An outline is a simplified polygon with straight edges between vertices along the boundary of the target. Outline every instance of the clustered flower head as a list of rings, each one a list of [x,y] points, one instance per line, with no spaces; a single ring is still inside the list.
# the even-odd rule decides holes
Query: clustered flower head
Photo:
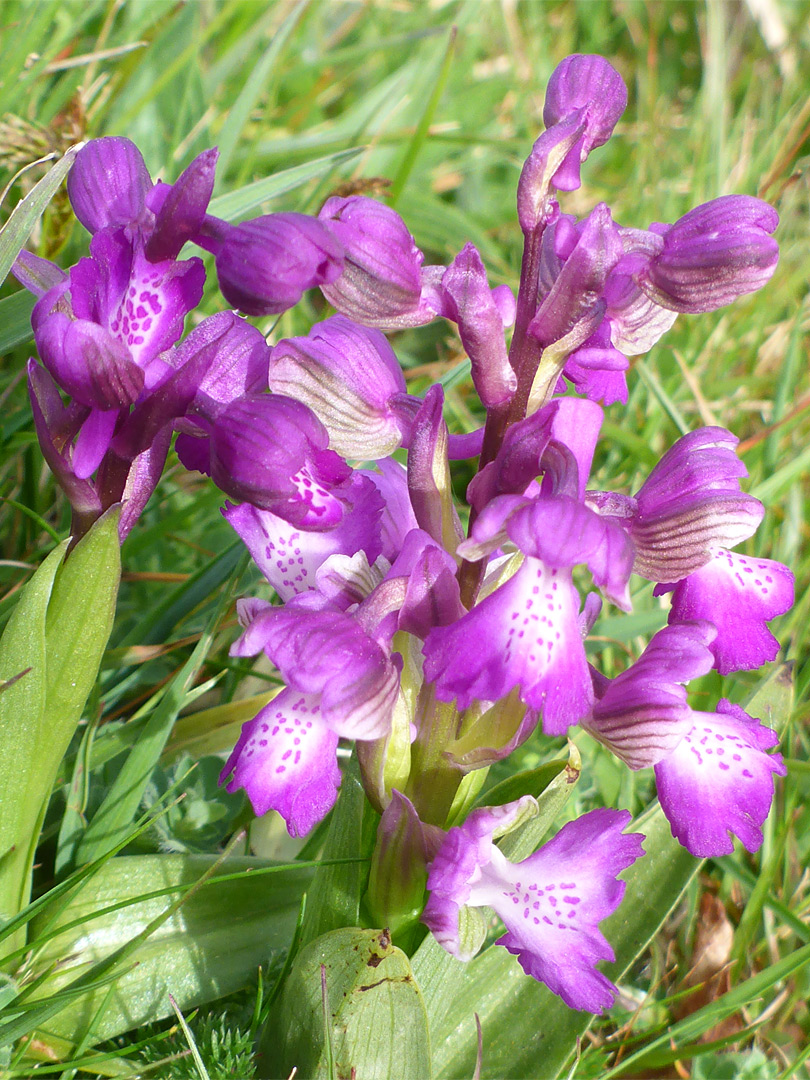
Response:
[[[635,493],[592,490],[588,483],[605,407],[627,400],[628,357],[648,351],[680,313],[711,311],[767,283],[777,263],[776,212],[756,198],[729,195],[696,208],[674,223],[625,228],[600,203],[581,221],[561,211],[556,194],[579,188],[581,163],[610,137],[627,101],[620,75],[601,57],[576,55],[565,59],[550,79],[541,134],[522,169],[516,197],[524,250],[518,294],[490,285],[480,253],[468,243],[447,266],[427,265],[405,223],[391,207],[362,196],[328,198],[317,217],[279,212],[232,225],[208,215],[217,151],[201,153],[172,185],[151,180],[138,149],[126,138],[95,139],[78,154],[68,190],[76,215],[92,235],[89,255],[67,272],[25,253],[16,264],[19,278],[40,296],[32,318],[40,360],[29,365],[31,398],[42,451],[71,502],[79,531],[115,502],[123,502],[122,537],[132,527],[158,481],[172,437],[184,466],[208,474],[229,499],[222,513],[249,550],[277,599],[242,599],[234,656],[267,655],[286,685],[244,728],[221,779],[246,790],[257,814],[278,810],[293,836],[303,836],[329,813],[340,789],[339,741],[354,741],[367,796],[381,816],[367,899],[372,915],[396,929],[416,908],[445,949],[467,960],[482,946],[486,927],[473,909],[494,909],[507,930],[499,942],[572,1008],[600,1011],[611,1005],[616,989],[595,964],[614,955],[597,924],[618,907],[625,887],[617,875],[643,855],[642,834],[625,832],[630,813],[603,807],[577,818],[521,863],[509,862],[496,841],[538,811],[531,793],[497,807],[478,804],[458,821],[468,776],[507,757],[537,729],[553,738],[580,726],[632,769],[653,768],[661,804],[679,841],[698,857],[730,853],[734,835],[752,852],[759,847],[776,776],[785,772],[774,731],[723,698],[710,709],[689,706],[687,684],[714,669],[725,675],[775,659],[779,646],[766,624],[792,605],[793,575],[782,565],[734,551],[757,530],[764,508],[740,486],[746,474],[731,433],[715,426],[695,430],[674,443]],[[439,319],[455,323],[486,418],[483,429],[464,436],[449,434],[438,383],[421,398],[410,395],[386,332]],[[610,680],[590,664],[584,643],[605,601],[629,612],[632,575],[654,582],[656,595],[671,595],[668,624],[626,670]],[[189,241],[214,255],[219,286],[227,302],[248,316],[281,313],[316,286],[337,312],[301,336],[273,344],[232,310],[206,318],[182,341],[185,317],[201,302],[203,261],[178,256]],[[469,529],[463,530],[451,491],[450,460],[478,458],[468,491]]]

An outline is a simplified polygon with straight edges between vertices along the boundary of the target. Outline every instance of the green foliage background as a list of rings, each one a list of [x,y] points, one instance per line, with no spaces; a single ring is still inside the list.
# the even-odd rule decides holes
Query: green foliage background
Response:
[[[657,1075],[727,1076],[807,1076],[809,968],[778,966],[810,939],[808,708],[810,613],[807,474],[810,463],[808,349],[810,63],[807,3],[668,2],[539,0],[367,0],[255,3],[244,0],[5,1],[0,7],[0,183],[36,160],[86,137],[123,133],[140,145],[153,175],[173,179],[202,148],[220,145],[219,210],[233,217],[278,210],[312,210],[341,185],[390,196],[431,262],[447,261],[469,239],[480,248],[494,283],[517,285],[521,240],[513,203],[518,170],[540,128],[545,84],[556,63],[570,52],[602,52],[629,83],[630,104],[613,140],[585,164],[583,188],[565,198],[564,209],[581,215],[603,199],[623,225],[672,220],[697,203],[730,191],[762,195],[779,208],[782,261],[768,289],[718,313],[679,320],[671,332],[629,372],[630,405],[608,410],[593,482],[630,491],[679,433],[717,422],[739,434],[751,492],[767,504],[766,520],[745,551],[787,562],[797,574],[797,606],[775,629],[794,665],[795,708],[781,717],[788,767],[758,857],[740,853],[706,863],[662,935],[626,977],[621,1005],[585,1039],[574,1076],[623,1075],[621,1062],[678,1021],[704,895],[717,896],[733,930],[731,983],[740,994],[736,1058],[718,1057],[704,1040],[722,1040],[709,1013],[701,1030],[687,1029],[642,1060]],[[212,487],[174,465],[121,553],[124,573],[114,634],[83,724],[61,770],[44,828],[36,893],[103,852],[92,824],[121,807],[107,796],[125,759],[144,779],[136,798],[116,823],[125,839],[133,818],[181,791],[187,796],[129,844],[127,853],[208,857],[250,816],[242,800],[216,793],[210,755],[228,749],[257,703],[244,700],[274,690],[274,674],[226,655],[234,634],[232,598],[260,587],[218,511],[221,500]],[[30,574],[69,528],[69,514],[39,455],[24,386],[30,303],[10,280],[0,295],[0,624],[8,619]],[[104,1031],[103,994],[93,1024],[71,1051],[63,1032],[8,1054],[3,1065],[13,1077],[54,1071],[53,1054],[72,1054],[86,1066],[57,1066],[66,1075],[135,1075],[148,1058],[163,1077],[193,1076],[185,1037],[157,1027],[119,1038],[91,1055],[93,1030]],[[414,393],[442,376],[453,429],[469,430],[480,421],[457,341],[448,325],[439,323],[398,336],[395,345]],[[227,998],[192,1024],[210,1075],[249,1075],[248,1044],[284,956],[259,948],[267,979],[258,1014],[256,987]],[[608,755],[583,741],[583,778],[564,815],[608,802],[641,812],[652,795],[649,779],[618,768]],[[666,617],[641,583],[631,617],[603,616],[593,645],[605,670],[620,670]],[[87,237],[72,219],[62,190],[28,245],[68,266],[84,252]],[[314,295],[296,310],[258,325],[276,338],[305,332],[323,308]],[[707,676],[696,700],[746,699],[761,677],[752,672],[729,681]],[[281,859],[293,855],[273,828],[251,834],[255,849]],[[45,169],[38,165],[16,178],[0,209],[4,217]],[[534,767],[560,750],[537,739],[523,748],[520,765]],[[212,276],[199,319],[224,306]],[[454,478],[460,493],[469,478],[461,466]]]

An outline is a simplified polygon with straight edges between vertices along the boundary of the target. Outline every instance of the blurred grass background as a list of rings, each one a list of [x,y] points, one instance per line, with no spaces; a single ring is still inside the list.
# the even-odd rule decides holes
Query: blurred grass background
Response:
[[[217,196],[247,188],[282,172],[276,195],[241,216],[279,210],[311,211],[336,190],[374,193],[395,203],[430,262],[447,262],[468,239],[480,248],[493,282],[517,286],[521,240],[513,205],[520,164],[540,130],[545,84],[555,65],[570,52],[602,52],[629,84],[629,107],[609,145],[594,153],[583,170],[583,187],[563,199],[563,209],[581,215],[603,199],[623,225],[673,220],[697,203],[728,192],[758,194],[778,206],[782,260],[768,288],[722,312],[680,320],[647,357],[632,363],[629,406],[609,409],[591,485],[633,491],[666,447],[693,426],[720,423],[739,435],[751,492],[766,502],[767,519],[745,551],[785,562],[797,573],[797,606],[774,628],[794,666],[795,704],[790,720],[781,715],[789,774],[779,790],[761,853],[709,860],[658,944],[632,972],[619,1009],[591,1030],[575,1075],[595,1076],[643,1038],[697,1007],[682,996],[698,972],[711,979],[710,996],[810,941],[810,767],[807,762],[810,607],[808,537],[810,398],[808,375],[808,156],[810,152],[810,4],[771,0],[684,2],[533,0],[366,0],[254,3],[243,0],[91,0],[57,3],[5,0],[0,9],[0,185],[26,166],[83,138],[121,133],[139,144],[153,175],[173,179],[202,148],[220,145]],[[126,546],[118,620],[93,718],[80,747],[92,768],[76,828],[91,817],[126,750],[136,742],[155,696],[181,669],[215,609],[220,588],[237,570],[239,593],[251,592],[259,576],[242,566],[212,486],[172,467]],[[69,513],[38,453],[25,391],[26,299],[10,281],[0,296],[0,487],[0,621],[8,617],[22,584],[68,525]],[[672,1051],[655,1076],[807,1076],[810,976],[805,968],[717,1028]],[[227,657],[235,626],[232,607],[217,627],[196,679],[217,681],[174,728],[142,805],[173,781],[180,763],[230,748],[246,712],[239,699],[271,687],[273,676]],[[398,336],[393,343],[415,393],[440,376],[447,387],[449,423],[461,431],[481,422],[454,332],[439,322]],[[149,850],[212,851],[246,814],[244,803],[216,796],[212,770],[205,764],[188,784],[187,808],[140,842]],[[642,582],[631,620],[606,613],[595,629],[600,666],[618,671],[666,617]],[[618,768],[605,751],[583,744],[587,775],[571,813],[604,801],[640,810],[651,794],[650,782]],[[87,238],[60,194],[28,246],[67,267],[85,252]],[[66,799],[58,795],[45,826],[40,889],[70,865],[70,846],[63,845]],[[324,308],[313,295],[295,311],[258,324],[274,338],[304,332]],[[199,1022],[214,1070],[225,1065],[229,1012],[216,1009]],[[706,679],[695,701],[715,702],[719,691],[740,702],[758,683],[757,672],[730,680]],[[16,177],[0,208],[3,217],[46,168],[38,165]],[[198,320],[224,306],[211,280]],[[549,748],[534,740],[525,748],[523,763],[547,756]],[[185,1057],[157,1075],[196,1076]],[[461,465],[455,479],[460,494],[470,476]],[[63,785],[74,775],[75,756],[64,766]],[[744,959],[731,977],[726,967],[731,958]]]

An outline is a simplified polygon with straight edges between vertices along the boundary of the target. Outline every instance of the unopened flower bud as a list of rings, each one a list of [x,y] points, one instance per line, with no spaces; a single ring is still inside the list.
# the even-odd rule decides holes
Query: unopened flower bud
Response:
[[[636,279],[640,288],[656,303],[671,310],[693,313],[712,311],[728,304],[741,295],[755,291],[764,285],[773,275],[778,259],[778,244],[771,236],[778,224],[778,214],[769,204],[750,196],[728,195],[696,207],[663,233],[663,249]]]
[[[251,316],[278,314],[295,305],[307,289],[332,282],[340,275],[343,265],[342,251],[335,237],[316,219],[299,213],[279,213],[260,217],[233,227],[224,227],[216,253],[216,269],[221,290],[226,300],[235,307]]]
[[[564,59],[553,72],[548,84],[543,115],[547,129],[578,114],[585,130],[554,175],[553,186],[560,190],[574,190],[580,187],[580,164],[585,161],[591,150],[607,142],[627,103],[627,92],[622,78],[607,60],[597,55],[574,54]]]
[[[421,271],[423,256],[401,217],[391,208],[368,197],[352,196],[347,198],[331,197],[322,208],[318,217],[339,240],[345,252],[345,266],[341,276],[322,285],[322,292],[329,302],[342,313],[365,325],[385,329],[422,325],[434,318],[434,312],[421,302],[423,284]]]

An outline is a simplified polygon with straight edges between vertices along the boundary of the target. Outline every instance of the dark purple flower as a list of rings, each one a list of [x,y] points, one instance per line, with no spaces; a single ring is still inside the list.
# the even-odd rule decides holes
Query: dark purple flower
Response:
[[[637,284],[658,304],[673,310],[693,313],[713,311],[734,301],[738,296],[758,290],[771,279],[778,261],[778,244],[771,236],[778,224],[778,214],[766,203],[750,196],[727,195],[695,208],[663,232],[663,248],[636,277]]]
[[[393,329],[421,325],[432,320],[436,313],[423,298],[422,254],[400,216],[390,207],[365,196],[329,197],[319,213],[319,219],[337,238],[345,254],[343,273],[322,284],[322,293],[337,310],[362,324],[381,329]]]
[[[330,492],[333,487],[349,478],[351,470],[339,456],[328,449],[328,435],[318,419],[304,404],[276,394],[247,395],[234,400],[219,412],[211,425],[211,477],[225,494],[276,514],[294,524],[307,529],[330,529],[339,523],[344,513],[343,503]]]
[[[215,251],[218,281],[225,299],[236,308],[252,316],[278,314],[294,306],[308,289],[335,281],[343,270],[343,251],[330,231],[315,218],[296,213],[277,213],[256,218],[235,226],[220,225]]]
[[[462,908],[493,907],[508,932],[496,942],[515,954],[526,973],[544,983],[570,1007],[598,1013],[612,1005],[617,989],[595,966],[600,960],[614,960],[613,950],[598,928],[598,923],[616,910],[626,887],[616,876],[643,855],[642,834],[621,832],[631,822],[628,811],[597,809],[565,825],[551,841],[519,864],[510,863],[493,843],[493,837],[505,831],[533,800],[527,796],[515,803],[473,811],[462,826],[451,829],[429,869],[428,886],[430,897],[422,918],[442,946],[460,959],[469,960],[483,941],[468,940],[462,929]]]

